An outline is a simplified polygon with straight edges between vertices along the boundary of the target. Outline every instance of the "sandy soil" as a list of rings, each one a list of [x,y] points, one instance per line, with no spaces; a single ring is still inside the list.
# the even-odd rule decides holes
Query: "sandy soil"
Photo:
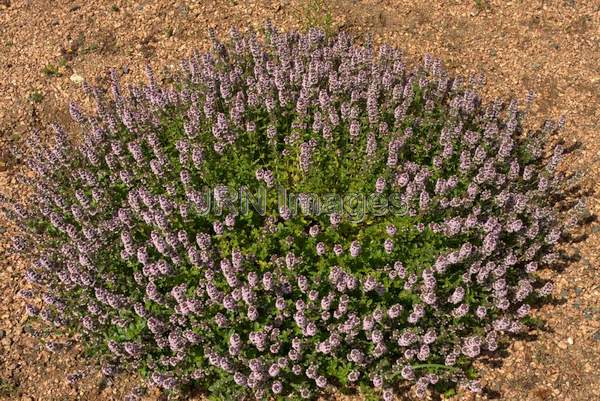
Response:
[[[230,26],[259,27],[267,17],[284,28],[303,28],[310,24],[325,24],[331,30],[345,29],[360,37],[370,32],[378,44],[383,41],[402,47],[410,59],[418,60],[426,51],[442,59],[451,70],[460,74],[485,73],[487,79],[486,96],[524,96],[529,89],[537,93],[532,122],[565,114],[568,122],[564,137],[566,144],[580,143],[580,148],[567,159],[565,168],[593,191],[587,203],[591,214],[600,214],[600,195],[593,190],[600,177],[600,2],[592,0],[481,0],[447,1],[408,0],[270,1],[264,0],[178,1],[96,1],[0,0],[0,193],[10,194],[21,190],[13,179],[20,164],[9,157],[8,146],[19,144],[34,127],[44,127],[55,120],[68,124],[67,99],[81,100],[80,79],[104,81],[109,66],[121,69],[129,80],[137,81],[147,59],[166,80],[177,67],[179,59],[193,49],[207,46],[207,26],[225,32]],[[600,225],[594,222],[580,231],[587,237],[567,249],[579,259],[559,273],[549,273],[555,281],[555,301],[535,313],[545,324],[513,344],[502,359],[482,366],[486,391],[476,397],[460,393],[455,400],[564,401],[600,400]],[[141,382],[128,374],[111,381],[104,381],[91,360],[85,360],[78,344],[67,345],[62,353],[50,354],[39,341],[39,328],[25,318],[22,301],[15,294],[25,284],[21,277],[25,263],[6,252],[11,230],[0,222],[0,399],[38,401],[95,400],[119,400]],[[85,375],[76,387],[69,384],[66,375],[79,370]],[[158,393],[150,389],[145,399],[160,400]],[[331,10],[331,22],[324,17]]]

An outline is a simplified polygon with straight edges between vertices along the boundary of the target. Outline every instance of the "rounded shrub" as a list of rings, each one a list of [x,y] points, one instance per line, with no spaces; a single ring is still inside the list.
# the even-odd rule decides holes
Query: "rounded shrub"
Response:
[[[103,373],[110,375],[124,368],[138,368],[151,382],[165,389],[179,389],[187,385],[206,390],[213,399],[311,399],[331,389],[390,400],[412,386],[419,396],[457,383],[479,392],[473,361],[482,355],[494,353],[503,339],[524,329],[533,302],[551,293],[552,286],[538,278],[538,270],[558,260],[556,248],[565,227],[558,213],[562,180],[556,169],[563,150],[559,145],[547,156],[544,145],[563,124],[547,121],[541,128],[525,133],[518,101],[482,103],[472,84],[451,76],[429,55],[417,68],[406,68],[399,51],[388,46],[355,45],[345,33],[330,38],[314,28],[306,34],[280,32],[268,24],[262,37],[233,31],[227,44],[212,36],[214,51],[182,60],[182,73],[173,88],[160,87],[149,67],[147,84],[122,90],[116,70],[110,73],[110,92],[84,83],[84,90],[95,102],[96,112],[87,114],[72,102],[69,109],[82,134],[72,141],[62,127],[54,126],[57,141],[50,146],[43,145],[38,132],[32,138],[28,165],[33,172],[20,178],[32,191],[26,203],[6,202],[4,210],[23,230],[14,247],[35,258],[25,277],[40,293],[44,306],[35,306],[35,292],[25,289],[21,295],[31,299],[28,312],[46,321],[81,333],[88,347],[101,355]]]

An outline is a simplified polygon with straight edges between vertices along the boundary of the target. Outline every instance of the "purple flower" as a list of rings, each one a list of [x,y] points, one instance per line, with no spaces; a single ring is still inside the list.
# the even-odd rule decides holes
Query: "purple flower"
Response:
[[[333,250],[336,255],[336,256],[340,256],[343,252],[343,247],[339,244],[335,244],[333,248]]]
[[[341,220],[341,216],[337,213],[332,213],[329,218],[330,220],[330,222],[333,227],[337,227],[340,224]]]
[[[359,136],[360,132],[360,127],[358,121],[354,120],[353,120],[350,125],[350,137],[354,139],[355,139]]]
[[[469,307],[468,305],[463,303],[463,304],[460,305],[452,311],[453,316],[458,318],[464,316],[468,313],[469,309]]]
[[[396,234],[397,230],[395,226],[391,224],[386,227],[386,233],[390,236],[394,236]]]
[[[271,387],[274,394],[280,394],[283,390],[283,386],[281,382],[279,381],[275,381],[274,383],[273,381],[272,387]]]
[[[451,303],[456,304],[460,303],[463,299],[465,294],[465,292],[464,288],[460,287],[459,286],[447,300]]]
[[[384,401],[392,401],[394,398],[394,393],[393,389],[389,388],[387,389],[385,389],[382,394],[382,397]]]
[[[410,365],[406,365],[402,368],[401,373],[402,377],[407,380],[414,380],[415,376],[414,372],[411,366]]]
[[[394,246],[394,242],[390,239],[386,239],[384,242],[384,248],[385,252],[389,254],[393,252]]]
[[[537,290],[537,292],[541,298],[542,297],[547,296],[551,294],[554,288],[552,283],[551,282],[547,282],[549,283],[544,284],[544,286]]]
[[[352,372],[348,373],[347,378],[349,382],[357,382],[360,377],[360,372],[356,371],[350,371]]]
[[[320,230],[318,225],[314,225],[310,227],[309,232],[309,233],[311,237],[315,237],[319,234]]]

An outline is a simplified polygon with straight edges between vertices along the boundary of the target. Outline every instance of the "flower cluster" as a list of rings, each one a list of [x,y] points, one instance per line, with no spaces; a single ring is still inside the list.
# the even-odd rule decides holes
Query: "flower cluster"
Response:
[[[333,387],[356,388],[392,401],[399,385],[411,385],[420,397],[439,383],[458,383],[479,391],[469,368],[477,356],[495,351],[502,337],[522,330],[533,300],[550,294],[553,287],[538,280],[538,270],[555,262],[564,227],[556,208],[562,181],[556,169],[564,149],[558,146],[548,158],[543,145],[563,124],[548,122],[539,130],[523,133],[523,114],[516,101],[483,103],[469,84],[443,70],[439,61],[426,55],[423,64],[408,70],[399,51],[389,46],[355,45],[345,33],[329,38],[315,28],[305,34],[279,31],[268,24],[264,38],[234,31],[226,44],[212,35],[213,51],[183,60],[181,77],[174,89],[160,86],[149,67],[147,84],[123,90],[116,70],[111,72],[109,90],[84,84],[84,90],[96,103],[96,112],[88,114],[72,103],[69,111],[84,133],[80,142],[72,142],[61,127],[53,126],[57,141],[48,147],[35,132],[31,140],[30,174],[20,179],[34,191],[26,205],[7,201],[3,210],[23,228],[24,235],[15,240],[15,248],[36,256],[25,277],[42,295],[43,307],[28,306],[28,312],[54,325],[78,327],[104,355],[107,375],[126,365],[143,368],[153,384],[169,390],[189,383],[209,390],[216,399],[240,399],[248,394],[260,399],[310,399]],[[238,214],[228,188],[242,186],[253,188],[281,186],[298,194],[357,191],[377,195],[393,194],[403,213],[378,214],[357,223],[338,213],[319,215],[292,213],[287,206]],[[203,187],[212,187],[218,210],[208,209]]]

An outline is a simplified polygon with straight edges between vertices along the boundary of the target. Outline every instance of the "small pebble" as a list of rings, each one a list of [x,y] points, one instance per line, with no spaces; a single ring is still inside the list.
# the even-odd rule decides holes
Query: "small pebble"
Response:
[[[80,83],[84,82],[84,78],[80,75],[76,73],[74,73],[74,74],[70,76],[70,80],[73,82],[77,84],[82,84]]]

